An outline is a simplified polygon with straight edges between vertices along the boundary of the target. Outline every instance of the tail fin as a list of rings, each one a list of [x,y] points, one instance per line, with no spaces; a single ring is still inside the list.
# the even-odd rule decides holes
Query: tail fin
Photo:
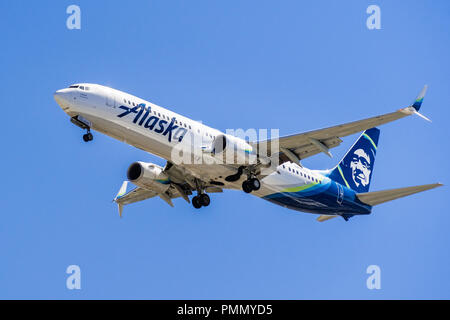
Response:
[[[350,188],[359,193],[368,192],[372,175],[377,148],[380,131],[378,128],[372,128],[363,132],[359,138],[336,167],[329,173],[329,178],[337,182]]]

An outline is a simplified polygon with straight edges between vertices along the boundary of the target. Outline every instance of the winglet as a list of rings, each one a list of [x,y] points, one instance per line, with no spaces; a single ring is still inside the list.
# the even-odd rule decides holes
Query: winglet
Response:
[[[120,218],[122,218],[123,205],[119,203],[118,205],[118,209]]]
[[[430,122],[431,122],[431,120],[422,114],[418,112],[420,109],[423,102],[424,97],[426,93],[428,87],[429,86],[425,85],[413,104],[410,107],[406,108],[407,112],[411,112],[411,113],[416,115]]]
[[[423,101],[425,95],[428,88],[428,87],[429,86],[425,85],[416,99],[412,106],[416,111],[419,111]]]
[[[124,181],[120,189],[119,190],[118,194],[116,196],[113,201],[117,203],[118,205],[118,209],[120,218],[122,218],[123,204],[119,203],[118,202],[119,199],[126,194],[128,183],[128,181]]]
[[[127,191],[128,181],[124,181],[115,198],[114,197],[114,201],[118,200],[119,199],[124,195],[125,195],[126,191]]]

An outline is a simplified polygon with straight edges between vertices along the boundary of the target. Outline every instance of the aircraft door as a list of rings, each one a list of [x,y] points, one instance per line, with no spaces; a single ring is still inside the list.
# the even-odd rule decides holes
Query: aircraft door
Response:
[[[107,90],[106,93],[106,105],[109,107],[115,108],[115,100],[113,92],[111,90]]]

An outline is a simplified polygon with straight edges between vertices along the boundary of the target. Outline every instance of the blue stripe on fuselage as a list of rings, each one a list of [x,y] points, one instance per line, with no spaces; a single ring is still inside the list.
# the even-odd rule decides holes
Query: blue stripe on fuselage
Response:
[[[295,210],[320,214],[336,214],[340,215],[345,214],[369,214],[371,211],[371,207],[360,202],[356,197],[356,193],[352,190],[342,185],[343,194],[342,203],[338,203],[338,189],[337,184],[333,181],[322,184],[318,184],[310,188],[296,192],[278,192],[264,197],[262,198],[272,202]]]

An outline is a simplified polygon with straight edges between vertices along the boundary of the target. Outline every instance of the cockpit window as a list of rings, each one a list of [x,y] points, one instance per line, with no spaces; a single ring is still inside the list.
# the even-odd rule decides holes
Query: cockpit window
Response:
[[[82,86],[78,87],[82,90],[84,90],[84,86]]]
[[[69,86],[69,88],[77,88],[80,86],[76,85],[71,85],[73,86]]]

